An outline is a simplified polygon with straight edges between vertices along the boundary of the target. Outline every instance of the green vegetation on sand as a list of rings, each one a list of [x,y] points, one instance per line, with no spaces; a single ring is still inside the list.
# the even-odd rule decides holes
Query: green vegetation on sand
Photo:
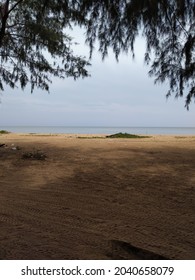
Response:
[[[148,138],[151,136],[143,136],[137,135],[126,133],[120,133],[122,132],[118,133],[106,136],[106,138]]]
[[[0,134],[6,134],[11,133],[5,130],[0,130]]]

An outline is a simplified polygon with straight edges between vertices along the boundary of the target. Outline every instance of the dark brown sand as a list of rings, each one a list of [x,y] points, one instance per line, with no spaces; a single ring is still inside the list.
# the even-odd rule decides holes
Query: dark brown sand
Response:
[[[157,136],[144,139],[80,139],[75,135],[59,135],[47,136],[10,134],[0,136],[0,143],[8,145],[0,147],[0,259],[167,259],[195,259],[195,137]],[[23,154],[39,150],[47,155],[46,160],[22,159]],[[21,148],[15,150],[16,145]]]

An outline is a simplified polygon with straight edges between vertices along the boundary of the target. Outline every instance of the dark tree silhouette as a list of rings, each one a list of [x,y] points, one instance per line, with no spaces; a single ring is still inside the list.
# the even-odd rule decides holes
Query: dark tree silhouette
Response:
[[[23,88],[29,80],[33,88],[37,86],[47,89],[48,85],[48,73],[57,76],[72,76],[76,78],[80,76],[87,77],[86,67],[88,63],[82,58],[73,55],[71,48],[71,40],[64,32],[64,28],[72,24],[76,24],[86,29],[86,39],[92,55],[95,44],[99,42],[99,50],[104,58],[108,55],[108,47],[113,49],[116,59],[120,59],[120,52],[130,52],[134,57],[134,46],[136,38],[141,35],[146,40],[145,61],[150,67],[149,75],[155,77],[155,82],[169,82],[169,89],[167,97],[172,94],[176,97],[185,96],[185,104],[188,110],[190,103],[195,97],[195,0],[189,0],[70,0],[36,1],[31,0],[11,1],[6,1],[1,7],[0,53],[1,57],[1,89],[3,80],[12,87],[19,79]],[[43,49],[47,51],[54,60],[53,67],[43,55]],[[12,66],[12,72],[8,71],[5,67],[9,61]],[[54,67],[59,58],[63,58],[59,67]],[[31,74],[30,79],[24,69],[28,69]]]
[[[150,67],[149,75],[155,77],[155,82],[163,83],[167,81],[169,84],[169,89],[167,97],[173,94],[177,97],[186,96],[185,104],[188,110],[191,100],[195,98],[195,1],[189,0],[109,0],[98,0],[84,1],[77,1],[76,8],[82,14],[89,19],[87,25],[86,39],[89,45],[92,54],[95,42],[99,41],[99,50],[102,54],[103,58],[108,55],[108,48],[112,48],[115,54],[117,60],[121,52],[130,52],[134,55],[134,47],[135,39],[140,35],[144,37],[146,42],[145,61]]]
[[[28,83],[30,83],[32,92],[35,87],[43,89],[48,91],[52,76],[57,76],[61,78],[71,77],[76,78],[89,76],[86,67],[89,63],[82,57],[74,55],[72,48],[72,42],[71,37],[67,35],[63,30],[70,25],[71,21],[74,17],[76,22],[76,12],[70,8],[71,1],[62,1],[54,0],[50,1],[20,0],[16,1],[12,0],[0,1],[0,89],[4,90],[4,83],[13,88],[19,84],[23,90]]]

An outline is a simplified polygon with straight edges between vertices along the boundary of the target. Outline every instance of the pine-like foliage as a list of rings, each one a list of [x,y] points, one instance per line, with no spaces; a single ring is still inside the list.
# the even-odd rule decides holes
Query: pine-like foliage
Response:
[[[169,89],[167,96],[173,94],[177,97],[181,96],[185,96],[186,100],[185,104],[188,109],[191,100],[195,98],[195,0],[90,0],[81,0],[77,2],[77,10],[80,9],[80,13],[89,19],[87,26],[87,35],[86,39],[90,47],[92,53],[95,42],[99,40],[99,49],[102,54],[103,58],[107,55],[109,46],[114,50],[117,60],[121,52],[126,52],[130,51],[134,56],[134,46],[135,40],[140,33],[146,41],[145,62],[151,66],[149,73],[151,76],[155,76],[155,82],[169,82]]]
[[[72,49],[72,41],[70,37],[64,33],[65,28],[69,26],[73,20],[79,22],[75,11],[71,9],[72,4],[71,1],[49,0],[38,1],[36,0],[8,0],[0,2],[0,89],[4,90],[4,83],[13,88],[19,84],[23,90],[27,84],[31,84],[31,92],[36,88],[40,88],[48,91],[52,76],[56,76],[61,78],[70,77],[76,78],[89,76],[86,67],[89,63],[82,57],[74,55]]]
[[[32,90],[35,86],[48,90],[48,84],[52,76],[64,77],[69,76],[76,78],[80,76],[84,77],[88,75],[86,68],[88,62],[81,57],[75,56],[72,51],[71,38],[64,33],[65,28],[72,24],[76,24],[86,29],[86,41],[90,48],[91,56],[96,42],[99,41],[99,49],[104,59],[108,53],[108,48],[112,48],[118,60],[121,52],[131,52],[134,56],[134,45],[136,38],[141,34],[146,40],[145,61],[150,67],[149,75],[154,76],[157,83],[169,82],[169,89],[167,96],[173,94],[177,97],[186,96],[185,104],[188,109],[190,103],[195,97],[195,0],[69,0],[7,0],[1,1],[0,14],[1,18],[0,25],[0,88],[3,89],[3,81],[13,87],[20,81],[22,89],[30,81]]]

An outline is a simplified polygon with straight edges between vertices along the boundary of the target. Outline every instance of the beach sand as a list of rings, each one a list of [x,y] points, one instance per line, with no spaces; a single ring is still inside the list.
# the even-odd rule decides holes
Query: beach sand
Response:
[[[0,135],[0,144],[7,144],[0,148],[0,259],[165,259],[195,259],[195,136],[154,136],[150,138],[138,139],[111,139],[97,138],[88,135],[84,138],[78,138],[79,135],[56,135],[14,134]],[[41,160],[29,158],[24,159],[22,155],[37,152],[47,156],[45,160]]]

